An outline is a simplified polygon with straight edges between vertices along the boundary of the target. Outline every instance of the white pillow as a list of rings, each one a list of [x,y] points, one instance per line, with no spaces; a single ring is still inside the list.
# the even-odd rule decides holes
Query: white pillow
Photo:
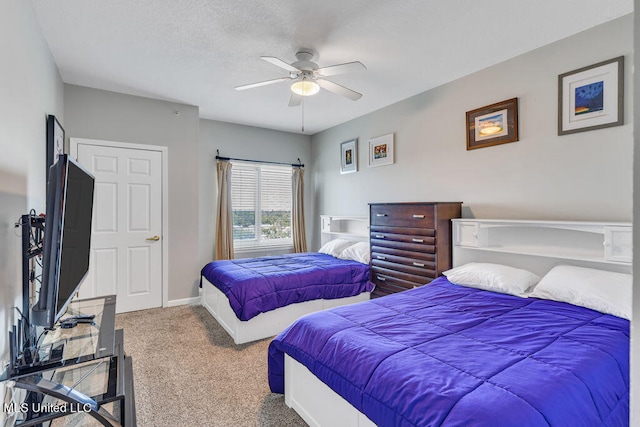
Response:
[[[524,297],[528,296],[527,289],[539,282],[540,278],[536,275],[526,270],[515,268],[500,264],[482,263],[468,263],[468,264],[448,270],[443,273],[451,283],[464,286]]]
[[[529,296],[560,301],[588,308],[627,319],[631,320],[632,306],[632,275],[587,268],[564,265],[553,267],[543,278]]]
[[[370,261],[370,248],[368,242],[359,242],[350,246],[343,250],[339,257],[339,258],[347,260],[353,260],[368,265]]]
[[[356,242],[338,238],[328,242],[320,248],[318,252],[327,254],[331,255],[335,257],[339,257],[343,250],[348,247],[356,243]]]

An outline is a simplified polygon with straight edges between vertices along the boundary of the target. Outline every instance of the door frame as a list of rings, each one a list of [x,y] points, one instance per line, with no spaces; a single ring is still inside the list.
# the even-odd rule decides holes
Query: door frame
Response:
[[[77,161],[79,144],[84,144],[88,145],[140,150],[160,152],[162,165],[161,192],[161,198],[162,230],[161,234],[162,252],[161,258],[162,268],[162,280],[161,284],[162,290],[162,307],[168,307],[168,261],[166,258],[168,254],[169,241],[168,237],[169,233],[168,210],[168,147],[164,146],[141,144],[102,140],[70,137],[70,155]]]

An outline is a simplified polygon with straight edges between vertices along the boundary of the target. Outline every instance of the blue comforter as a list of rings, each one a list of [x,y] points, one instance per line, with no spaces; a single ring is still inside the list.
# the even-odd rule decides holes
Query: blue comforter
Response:
[[[269,348],[269,381],[272,392],[284,393],[284,352],[304,365],[321,380],[379,426],[597,426],[628,426],[629,406],[629,321],[620,318],[560,302],[521,298],[453,285],[442,276],[427,286],[353,305],[332,309],[302,317],[274,339]]]
[[[369,280],[369,266],[355,261],[338,259],[326,254],[310,252],[277,256],[244,259],[215,261],[208,264],[202,269],[202,275],[226,295],[235,314],[241,320],[248,320],[264,312],[295,303],[319,299],[334,299],[354,296],[366,291],[370,292],[374,286]]]

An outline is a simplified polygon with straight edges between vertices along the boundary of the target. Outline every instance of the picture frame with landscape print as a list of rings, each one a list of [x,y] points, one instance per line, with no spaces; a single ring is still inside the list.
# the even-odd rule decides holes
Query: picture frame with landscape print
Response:
[[[369,167],[373,167],[394,164],[394,134],[389,134],[374,138],[369,140]]]
[[[353,139],[348,141],[343,142],[340,144],[341,154],[341,162],[340,171],[342,174],[356,172],[357,170],[357,139]]]
[[[558,75],[558,135],[562,135],[622,125],[624,114],[624,55],[609,60]]]
[[[518,141],[519,140],[518,129],[518,97],[506,100],[466,112],[467,138],[467,150],[475,149]]]
[[[48,176],[50,166],[56,161],[59,154],[63,154],[64,152],[65,131],[57,119],[54,115],[47,115],[46,148],[46,176]]]

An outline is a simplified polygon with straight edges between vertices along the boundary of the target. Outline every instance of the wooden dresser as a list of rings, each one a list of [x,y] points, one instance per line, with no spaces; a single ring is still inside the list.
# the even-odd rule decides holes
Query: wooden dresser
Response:
[[[371,281],[377,285],[372,296],[382,296],[423,285],[438,277],[444,271],[452,267],[452,231],[451,219],[461,217],[461,202],[426,202],[424,203],[370,203]]]

